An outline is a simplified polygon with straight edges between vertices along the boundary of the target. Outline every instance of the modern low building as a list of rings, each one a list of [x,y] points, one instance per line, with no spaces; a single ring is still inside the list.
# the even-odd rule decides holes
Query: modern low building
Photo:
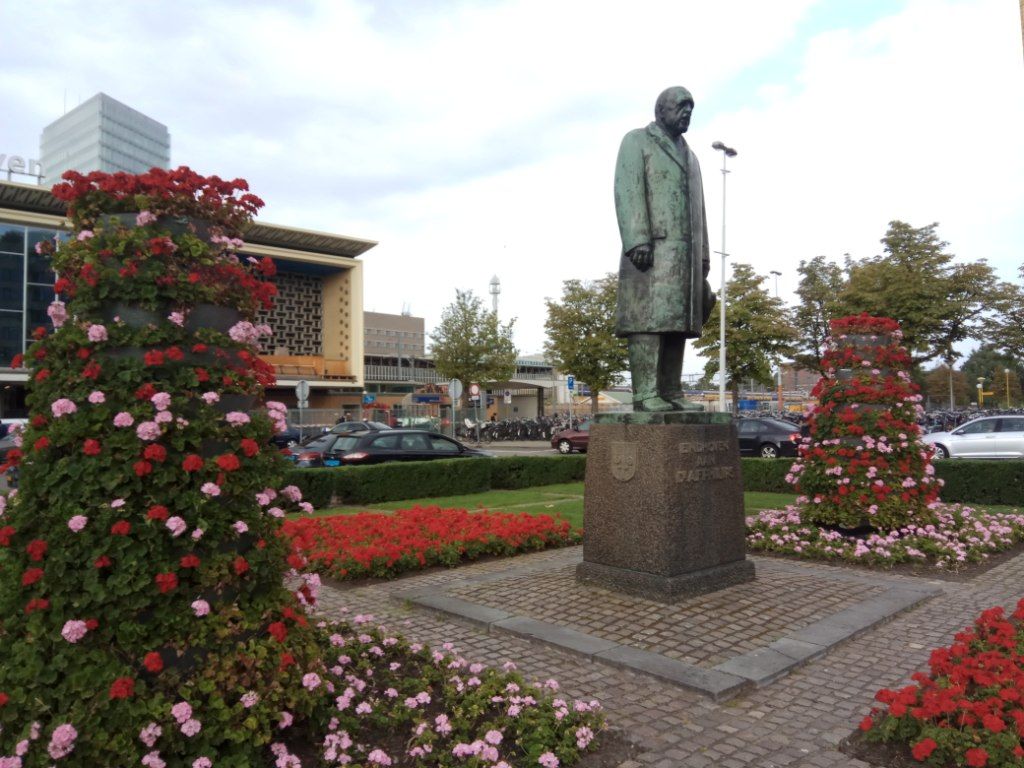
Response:
[[[262,357],[276,368],[278,383],[267,395],[294,407],[298,402],[294,391],[299,380],[310,384],[309,409],[341,409],[358,407],[364,390],[362,264],[357,258],[376,245],[375,241],[258,222],[248,229],[243,255],[272,258],[277,266],[278,299],[275,308],[261,318],[275,329],[275,336]],[[32,330],[39,326],[52,327],[45,311],[53,298],[54,277],[47,258],[36,254],[33,246],[41,240],[68,236],[69,224],[64,216],[64,205],[42,187],[0,181],[0,416],[24,416],[25,372],[9,368],[13,357],[28,347]]]
[[[167,126],[103,93],[98,93],[48,125],[43,130],[40,143],[40,163],[42,167],[43,183],[50,186],[59,181],[64,172],[71,169],[84,173],[92,171],[143,173],[154,167],[168,169],[170,162],[170,136]]]

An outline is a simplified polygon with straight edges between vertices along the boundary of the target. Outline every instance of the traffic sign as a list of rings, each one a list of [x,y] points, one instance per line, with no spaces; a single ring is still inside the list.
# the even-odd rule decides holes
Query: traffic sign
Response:
[[[364,405],[374,402],[375,396],[371,394],[364,394],[362,400]]]
[[[574,390],[575,384],[575,380],[573,375],[568,375],[566,379],[566,385],[568,390],[570,391]]]
[[[478,397],[480,393],[480,388],[478,384],[472,383],[469,388],[470,395],[474,397]]]
[[[510,390],[505,390],[503,394],[503,399],[505,404],[511,404],[512,400],[512,394]]]
[[[303,401],[308,399],[310,388],[309,382],[305,380],[301,380],[296,383],[296,395],[298,400]]]
[[[463,385],[461,381],[457,379],[451,379],[448,384],[448,392],[449,396],[453,401],[458,399],[462,396],[463,390]]]

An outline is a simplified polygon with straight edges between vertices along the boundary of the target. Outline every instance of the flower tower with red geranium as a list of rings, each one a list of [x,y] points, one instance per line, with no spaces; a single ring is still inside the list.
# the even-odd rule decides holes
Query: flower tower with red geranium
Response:
[[[810,415],[810,436],[801,447],[801,454],[789,477],[803,497],[802,519],[806,522],[851,529],[869,527],[878,530],[896,530],[912,522],[921,523],[931,518],[929,506],[938,500],[941,482],[935,478],[929,449],[919,441],[917,418],[921,410],[919,389],[910,376],[911,359],[900,341],[902,335],[896,320],[860,315],[833,320],[824,361],[825,373],[812,392],[819,404]]]
[[[258,765],[284,709],[302,717],[317,705],[311,696],[303,699],[295,671],[323,668],[301,604],[313,601],[313,585],[303,580],[296,595],[283,586],[289,552],[277,531],[280,517],[301,498],[295,488],[275,488],[279,458],[266,447],[285,406],[261,401],[273,373],[257,356],[255,343],[267,328],[254,324],[256,311],[272,300],[274,262],[239,258],[241,228],[262,204],[242,182],[205,178],[184,168],[135,176],[68,173],[53,193],[66,202],[76,233],[65,243],[40,247],[51,255],[58,297],[49,309],[55,332],[38,331],[24,363],[30,374],[30,423],[10,461],[20,463],[21,490],[4,504],[0,536],[0,765],[186,765],[208,764],[216,755],[234,755],[216,765]]]
[[[273,297],[273,261],[239,257],[242,229],[262,204],[241,180],[227,182],[181,169],[143,174],[68,173],[53,194],[66,201],[76,234],[58,247],[44,247],[58,275],[50,336],[42,327],[28,353],[30,423],[10,460],[21,467],[21,490],[0,501],[0,768],[143,766],[147,768],[299,768],[302,764],[447,765],[453,749],[519,764],[573,763],[600,728],[601,717],[594,703],[569,704],[511,672],[489,670],[387,633],[365,616],[329,623],[306,618],[319,582],[279,530],[287,509],[309,508],[295,487],[278,488],[284,461],[267,445],[272,431],[285,429],[285,406],[261,400],[273,373],[257,356],[257,341],[270,330],[253,321]]]

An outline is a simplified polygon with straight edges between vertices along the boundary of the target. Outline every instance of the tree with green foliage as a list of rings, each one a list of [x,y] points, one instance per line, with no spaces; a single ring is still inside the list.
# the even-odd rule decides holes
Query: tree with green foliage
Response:
[[[762,284],[766,278],[755,273],[753,267],[747,264],[738,263],[733,266],[733,275],[727,284],[726,329],[726,351],[727,387],[732,391],[734,413],[738,406],[740,382],[751,380],[770,387],[773,383],[772,364],[793,352],[796,334],[788,312],[780,299],[772,296]],[[720,328],[718,323],[705,323],[701,337],[693,345],[707,358],[704,375],[711,376],[719,370]]]
[[[968,405],[975,395],[962,371],[951,368],[946,362],[928,371],[924,372],[922,388],[931,407],[942,408],[954,408]]]
[[[983,378],[985,391],[991,391],[993,395],[985,399],[986,404],[996,408],[1006,406],[1006,370],[1010,369],[1010,400],[1011,404],[1021,401],[1020,382],[1024,375],[1024,367],[1021,360],[1001,352],[993,343],[981,346],[968,357],[963,366],[963,372],[972,402],[977,402],[977,385],[979,378]]]
[[[1019,267],[1020,284],[1009,284],[1006,289],[1005,295],[1001,297],[997,305],[998,315],[994,318],[991,337],[995,345],[1007,354],[1018,360],[1024,360],[1024,263]]]
[[[597,393],[621,381],[621,373],[629,368],[626,340],[615,335],[615,320],[618,280],[616,275],[608,274],[602,278],[594,281],[568,280],[563,282],[561,301],[546,299],[547,313],[545,328],[548,337],[544,349],[548,361],[561,371],[574,374],[578,381],[586,383],[594,395],[591,399],[591,412],[597,413]]]
[[[437,370],[441,377],[458,379],[466,385],[477,382],[481,386],[510,379],[515,372],[517,352],[512,336],[514,319],[502,325],[494,312],[485,308],[482,300],[471,291],[456,291],[456,300],[443,311],[440,324],[431,334],[431,349]]]
[[[882,240],[885,253],[859,262],[847,261],[848,279],[839,300],[848,314],[867,313],[871,315],[889,317],[899,322],[903,331],[903,342],[916,365],[938,358],[950,365],[956,358],[955,344],[969,339],[982,337],[994,309],[1006,294],[1008,286],[997,279],[991,267],[983,260],[967,263],[954,263],[954,256],[946,252],[947,243],[938,238],[936,222],[919,229],[895,219]]]
[[[793,323],[797,333],[795,362],[803,368],[823,373],[822,359],[825,353],[825,342],[829,335],[829,320],[848,314],[840,306],[839,298],[845,286],[846,278],[842,267],[827,260],[825,256],[819,255],[808,261],[801,260],[798,269],[801,278],[797,291],[799,302],[793,313]]]

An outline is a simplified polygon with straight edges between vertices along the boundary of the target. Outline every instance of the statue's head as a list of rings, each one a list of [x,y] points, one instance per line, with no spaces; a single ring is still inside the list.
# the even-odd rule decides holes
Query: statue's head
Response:
[[[658,96],[655,107],[656,121],[673,139],[684,133],[688,128],[694,105],[692,94],[685,88],[680,86],[674,86],[665,90]]]

